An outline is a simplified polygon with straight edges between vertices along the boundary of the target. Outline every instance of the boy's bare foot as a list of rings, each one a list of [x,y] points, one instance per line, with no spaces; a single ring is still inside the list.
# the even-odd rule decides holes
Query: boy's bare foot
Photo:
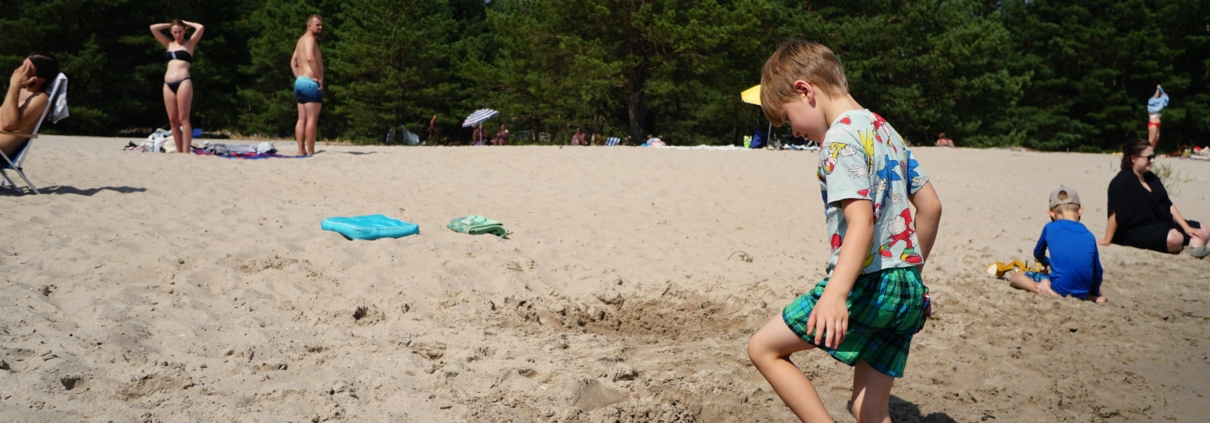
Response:
[[[1095,298],[1095,302],[1098,303],[1103,303],[1107,302],[1107,298],[1103,296],[1098,296]]]

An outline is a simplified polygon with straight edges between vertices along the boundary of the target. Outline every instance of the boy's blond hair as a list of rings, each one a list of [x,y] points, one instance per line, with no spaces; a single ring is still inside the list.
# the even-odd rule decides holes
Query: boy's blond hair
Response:
[[[800,40],[792,40],[784,43],[772,54],[763,67],[761,75],[761,106],[766,117],[774,126],[781,126],[784,122],[783,105],[799,96],[792,85],[797,80],[802,80],[816,86],[830,97],[835,98],[848,94],[848,84],[840,61],[832,51],[821,44]]]

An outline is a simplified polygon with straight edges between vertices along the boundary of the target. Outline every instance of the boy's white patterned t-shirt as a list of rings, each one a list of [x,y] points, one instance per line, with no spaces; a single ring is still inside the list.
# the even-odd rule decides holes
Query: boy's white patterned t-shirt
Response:
[[[875,222],[872,246],[858,246],[867,250],[861,273],[873,273],[884,269],[916,266],[923,262],[919,249],[908,196],[916,193],[929,179],[898,133],[880,116],[868,110],[852,110],[843,113],[831,124],[822,141],[817,174],[824,202],[831,255],[827,267],[829,276],[836,266],[848,227],[841,205],[843,199],[871,200]]]

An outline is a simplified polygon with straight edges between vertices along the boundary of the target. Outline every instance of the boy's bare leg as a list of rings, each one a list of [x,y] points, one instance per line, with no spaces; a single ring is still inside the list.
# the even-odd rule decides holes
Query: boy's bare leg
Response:
[[[895,378],[875,370],[867,362],[863,361],[855,365],[853,392],[851,400],[853,414],[859,423],[891,423],[889,412],[889,397]]]
[[[1059,296],[1050,288],[1048,278],[1041,282],[1035,282],[1022,272],[1015,272],[1008,275],[1008,280],[1013,288],[1024,290],[1037,294]]]
[[[307,122],[307,112],[304,104],[297,104],[298,110],[298,119],[296,123],[295,130],[296,139],[298,146],[298,155],[302,156],[306,154],[305,145]]]
[[[772,319],[754,334],[748,345],[748,355],[755,366],[767,380],[783,401],[802,422],[832,422],[815,388],[802,372],[789,360],[790,355],[795,352],[816,348],[799,338],[784,322],[779,314]]]

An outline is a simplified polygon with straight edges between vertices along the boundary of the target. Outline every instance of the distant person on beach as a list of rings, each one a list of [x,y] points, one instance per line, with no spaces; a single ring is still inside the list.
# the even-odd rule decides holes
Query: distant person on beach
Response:
[[[1049,214],[1052,222],[1045,226],[1033,252],[1035,259],[1044,266],[1050,267],[1049,274],[1037,272],[1017,272],[1008,277],[1011,287],[1039,294],[1065,297],[1069,296],[1099,302],[1106,301],[1101,292],[1103,271],[1099,258],[1095,236],[1080,222],[1083,210],[1078,193],[1073,188],[1061,185],[1049,195]]]
[[[477,124],[473,126],[471,145],[476,146],[483,145],[484,131],[482,124]]]
[[[31,134],[49,103],[49,94],[45,91],[50,88],[60,71],[58,60],[47,53],[35,52],[29,54],[22,64],[13,71],[7,91],[0,109],[0,130],[14,133]],[[0,133],[0,150],[11,159],[16,159],[12,156],[30,138]]]
[[[935,143],[936,146],[943,146],[954,147],[954,141],[947,136],[946,133],[943,132],[939,134],[938,138]]]
[[[430,126],[428,132],[428,137],[426,141],[426,145],[435,145],[437,142],[437,130],[435,124],[437,117],[435,113],[430,120]]]
[[[1169,98],[1160,85],[1157,85],[1157,89],[1153,97],[1149,98],[1147,104],[1147,111],[1149,115],[1148,126],[1148,141],[1153,148],[1157,145],[1160,131],[1161,117],[1161,111],[1169,104]]]
[[[1102,245],[1116,244],[1174,254],[1178,254],[1183,248],[1194,257],[1203,258],[1210,254],[1207,248],[1207,242],[1210,238],[1210,225],[1203,225],[1196,221],[1186,220],[1170,199],[1162,182],[1151,170],[1155,157],[1154,149],[1148,140],[1136,140],[1123,145],[1121,170],[1110,183],[1108,189],[1108,218],[1105,237],[1097,241]]]
[[[291,61],[292,71],[296,78],[294,89],[297,103],[298,117],[295,128],[295,135],[300,156],[312,156],[315,152],[314,147],[317,136],[318,118],[322,109],[324,68],[321,51],[316,40],[322,34],[323,28],[322,18],[316,13],[307,18],[307,30],[297,42]]]
[[[167,50],[164,55],[168,63],[162,93],[177,153],[190,153],[193,129],[191,123],[191,105],[194,94],[193,85],[190,76],[190,68],[196,47],[204,32],[204,25],[176,19],[169,23],[152,24],[150,29],[154,36]],[[186,27],[190,27],[195,30],[189,39],[185,39]],[[171,39],[162,34],[164,29],[170,29]]]
[[[928,289],[922,282],[921,271],[936,238],[942,205],[929,179],[899,135],[885,119],[859,105],[851,95],[840,61],[826,46],[804,41],[791,41],[781,45],[762,67],[761,102],[765,117],[776,126],[788,121],[795,135],[823,141],[817,173],[825,205],[826,226],[832,251],[826,268],[828,276],[807,293],[793,301],[753,335],[747,347],[751,361],[794,414],[804,422],[832,421],[813,383],[789,360],[792,353],[818,348],[854,369],[851,410],[858,422],[889,422],[889,397],[895,378],[902,377],[913,336],[923,328],[929,308]],[[917,207],[915,217],[908,202]]]
[[[492,144],[499,146],[507,145],[509,137],[509,132],[506,128],[505,124],[501,124],[498,129],[493,139]]]
[[[588,145],[585,134],[583,130],[578,128],[576,132],[573,135],[571,141],[571,145],[575,146]]]

